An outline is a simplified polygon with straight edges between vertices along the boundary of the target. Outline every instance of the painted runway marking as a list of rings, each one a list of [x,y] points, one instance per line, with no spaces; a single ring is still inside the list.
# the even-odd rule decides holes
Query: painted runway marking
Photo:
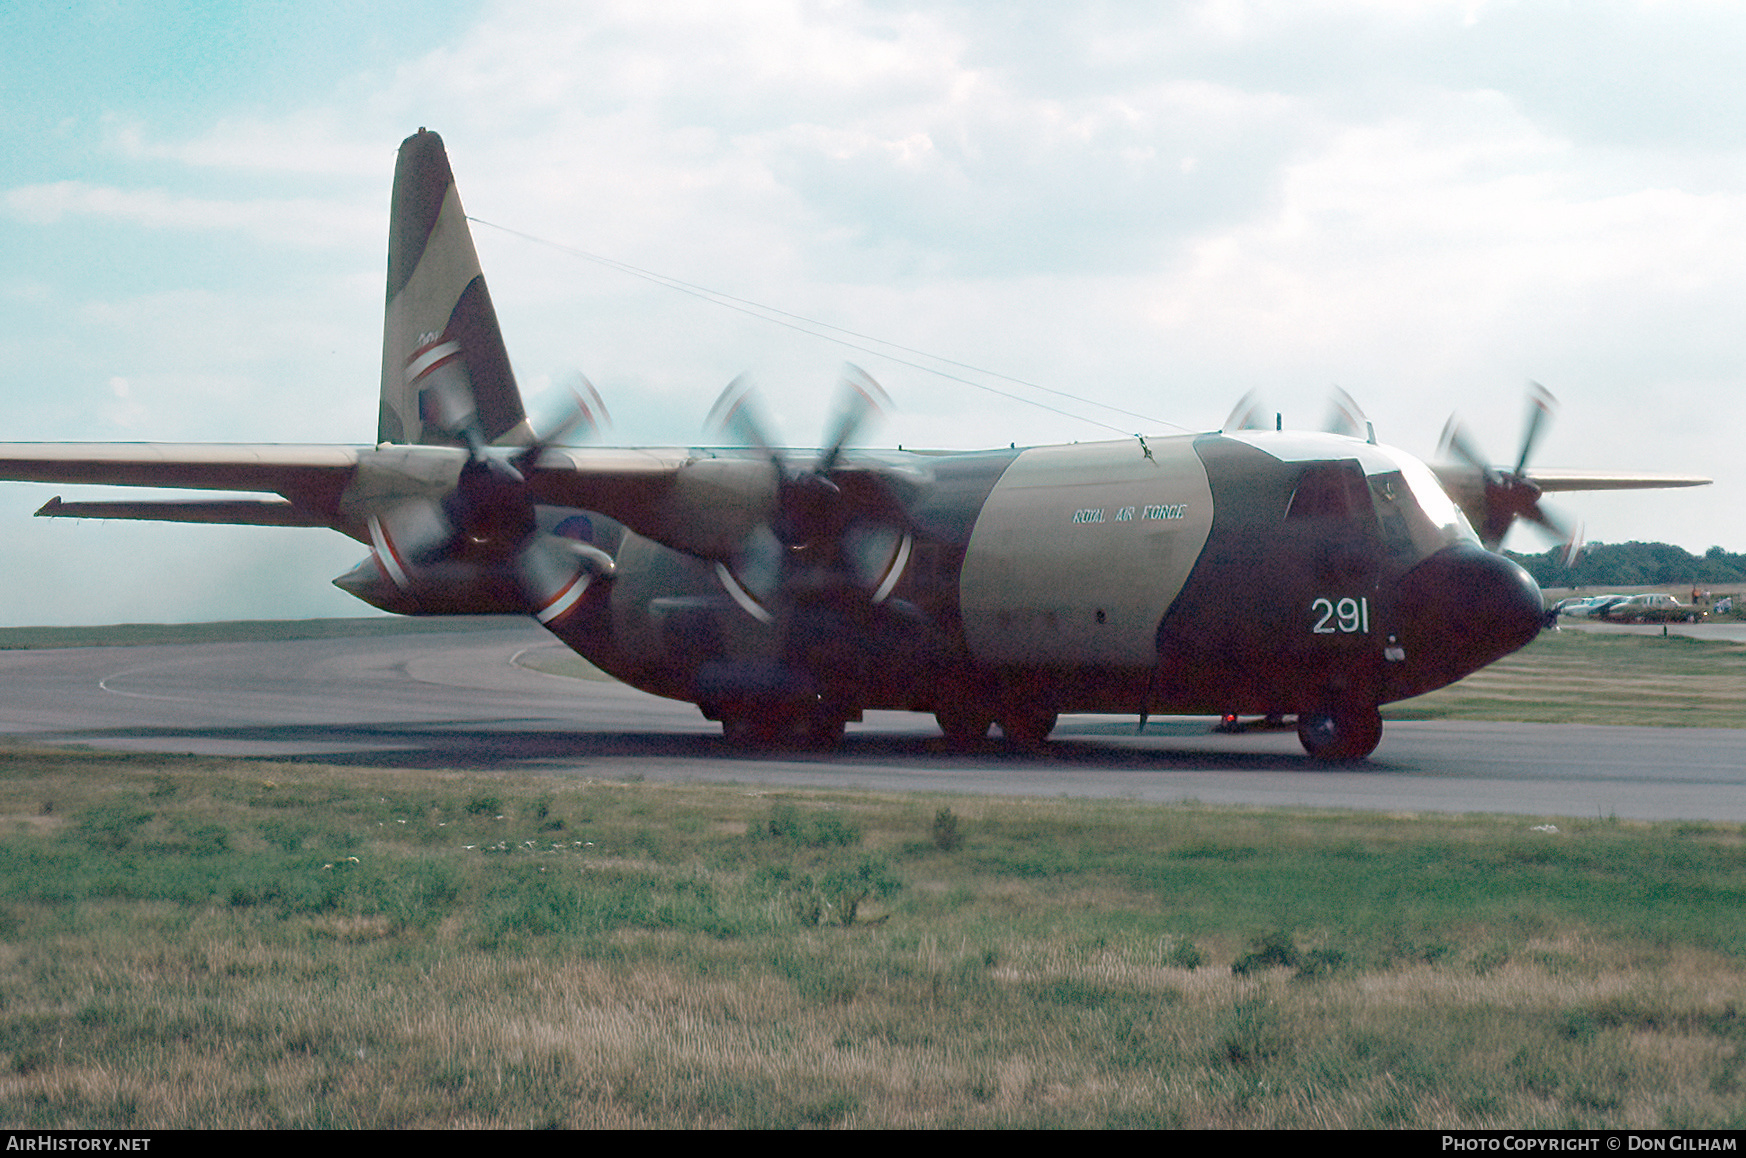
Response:
[[[96,682],[99,688],[109,694],[126,697],[171,702],[195,702],[206,697],[168,696],[126,691],[109,686],[110,680],[138,674],[149,669],[131,669],[124,671],[112,673]]]

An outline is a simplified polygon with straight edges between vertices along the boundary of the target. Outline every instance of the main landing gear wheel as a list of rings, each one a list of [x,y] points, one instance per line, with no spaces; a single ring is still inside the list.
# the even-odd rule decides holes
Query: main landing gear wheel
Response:
[[[832,751],[842,745],[846,734],[846,721],[836,716],[812,718],[804,723],[800,743],[805,747],[819,751]]]
[[[845,737],[845,720],[834,714],[787,710],[780,706],[773,706],[766,710],[726,713],[721,718],[724,740],[733,747],[751,749],[774,748],[790,748],[828,751],[840,745]]]
[[[1042,744],[1056,725],[1058,718],[1056,712],[1034,711],[1017,711],[1002,715],[997,718],[1003,737],[1010,744],[1022,747],[1034,747]]]
[[[1298,736],[1306,752],[1315,759],[1326,761],[1354,761],[1364,759],[1375,749],[1381,739],[1382,725],[1380,714],[1374,707],[1300,714],[1298,721]]]
[[[936,721],[948,741],[955,746],[967,747],[977,744],[986,739],[993,722],[993,713],[975,707],[952,706],[938,708],[934,713]]]
[[[724,740],[731,746],[738,748],[758,748],[775,744],[776,734],[766,718],[756,716],[735,714],[722,716],[721,722]]]

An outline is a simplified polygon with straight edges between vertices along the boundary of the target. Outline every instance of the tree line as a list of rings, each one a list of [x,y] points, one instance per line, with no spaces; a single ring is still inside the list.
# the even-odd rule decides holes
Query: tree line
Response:
[[[1577,559],[1567,568],[1561,546],[1539,554],[1520,554],[1506,550],[1505,554],[1526,569],[1542,588],[1571,587],[1695,586],[1713,588],[1722,585],[1746,584],[1746,554],[1728,552],[1718,545],[1697,556],[1672,544],[1633,542],[1611,544],[1595,542],[1584,545]]]

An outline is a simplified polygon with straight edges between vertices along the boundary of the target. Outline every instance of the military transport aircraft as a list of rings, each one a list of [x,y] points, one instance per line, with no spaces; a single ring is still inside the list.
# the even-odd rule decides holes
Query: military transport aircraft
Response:
[[[1448,440],[1456,461],[1433,468],[1366,435],[1233,429],[1194,435],[960,453],[848,449],[882,392],[862,371],[847,371],[844,410],[826,449],[800,458],[773,450],[737,384],[718,403],[716,419],[738,448],[606,448],[563,445],[599,402],[579,392],[572,417],[542,435],[529,427],[441,139],[423,128],[401,145],[392,197],[379,425],[375,446],[23,444],[0,446],[0,479],[242,492],[256,498],[47,503],[38,515],[333,528],[370,546],[369,556],[334,582],[371,605],[399,614],[529,614],[601,669],[640,689],[694,703],[734,741],[833,743],[866,708],[931,712],[949,738],[969,742],[997,725],[1011,743],[1040,743],[1063,712],[1293,715],[1307,752],[1328,761],[1364,758],[1381,738],[1378,706],[1446,685],[1530,642],[1546,618],[1539,589],[1522,568],[1491,550],[1517,517],[1556,526],[1537,504],[1541,489],[1698,484],[1698,478],[1528,473],[1524,454],[1511,472],[1486,466],[1459,430]]]

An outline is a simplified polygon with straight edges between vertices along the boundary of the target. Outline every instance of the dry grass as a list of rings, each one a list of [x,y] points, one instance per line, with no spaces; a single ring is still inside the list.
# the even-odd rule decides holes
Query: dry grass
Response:
[[[1442,690],[1384,707],[1385,719],[1445,718],[1686,727],[1746,727],[1746,644],[1651,634],[1607,634],[1572,630],[1543,634],[1530,646]]]
[[[925,800],[851,792],[750,793],[730,786],[615,785],[140,757],[50,756],[0,753],[0,1116],[17,1127],[1392,1127],[1740,1126],[1746,924],[1739,826],[1575,824],[1545,835],[1520,820],[1287,813],[1045,800]],[[957,814],[963,847],[943,852],[929,837],[943,803]],[[845,925],[836,890],[857,879],[868,886],[859,921]],[[1292,962],[1232,972],[1263,943],[1294,955]]]
[[[1178,1125],[1196,1127],[1638,1127],[1739,1123],[1738,1034],[1725,1029],[1740,994],[1737,968],[1706,954],[1673,954],[1654,979],[1607,964],[1605,950],[1526,942],[1517,960],[1478,975],[1470,962],[1413,964],[1305,984],[1281,968],[1261,977],[1235,978],[1224,961],[1193,970],[1167,968],[1124,949],[1053,967],[963,970],[964,958],[892,953],[877,934],[845,946],[840,935],[815,934],[796,949],[854,975],[906,961],[916,975],[822,998],[767,970],[726,980],[697,975],[695,964],[446,957],[414,972],[335,977],[311,955],[246,946],[239,954],[104,954],[104,987],[150,994],[143,1008],[104,1005],[95,989],[73,994],[75,1025],[111,1018],[126,1041],[109,1060],[44,1049],[0,1080],[8,1120],[45,1125],[472,1127]],[[62,1016],[54,1007],[8,1009],[9,1018]],[[1019,955],[1059,956],[1049,945]]]
[[[172,645],[232,642],[256,642],[503,630],[505,625],[526,622],[515,617],[487,616],[404,617],[387,614],[362,617],[292,620],[230,621],[175,624],[127,624],[81,627],[0,627],[0,649],[19,649]]]

